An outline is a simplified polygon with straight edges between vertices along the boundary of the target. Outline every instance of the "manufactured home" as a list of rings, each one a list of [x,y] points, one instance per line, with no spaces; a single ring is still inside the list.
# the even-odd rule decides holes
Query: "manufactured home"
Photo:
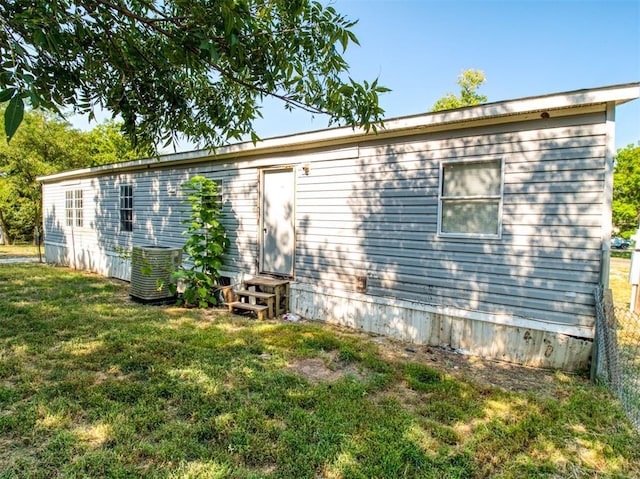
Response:
[[[231,242],[223,272],[235,284],[259,274],[288,279],[288,308],[304,318],[335,323],[420,344],[443,345],[486,357],[537,366],[573,370],[587,367],[594,339],[594,287],[608,281],[614,145],[614,107],[640,96],[640,84],[635,83],[498,102],[459,109],[387,120],[377,133],[342,127],[221,147],[215,151],[195,151],[59,173],[42,178],[46,260],[129,281],[132,267],[122,252],[146,245],[180,248],[184,243],[182,220],[187,216],[180,185],[193,175],[203,175],[219,183],[226,228]]]

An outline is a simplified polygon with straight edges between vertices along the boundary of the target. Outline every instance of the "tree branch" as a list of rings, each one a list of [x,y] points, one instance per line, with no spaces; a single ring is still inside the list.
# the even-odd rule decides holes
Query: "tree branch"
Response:
[[[230,71],[221,67],[206,58],[205,61],[207,65],[228,79],[241,86],[250,90],[279,100],[294,107],[313,114],[319,114],[331,116],[331,113],[327,111],[294,99],[286,95],[281,94],[259,87],[254,84],[241,79],[236,76]],[[179,41],[171,32],[163,28],[159,28],[156,23],[147,18],[138,15],[126,9],[112,3],[106,0],[96,0],[106,7],[117,11],[131,19],[136,20],[149,27],[155,31],[174,41]],[[199,57],[200,50],[191,46],[184,46],[190,53]]]

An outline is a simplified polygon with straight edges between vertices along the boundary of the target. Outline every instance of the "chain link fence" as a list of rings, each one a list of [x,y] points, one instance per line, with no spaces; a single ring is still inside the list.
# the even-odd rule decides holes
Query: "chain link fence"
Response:
[[[598,287],[595,292],[596,306],[596,338],[595,353],[592,368],[592,379],[596,382],[606,384],[615,396],[621,401],[623,408],[629,419],[636,429],[640,432],[640,315],[621,307],[615,307],[610,290],[604,290]]]

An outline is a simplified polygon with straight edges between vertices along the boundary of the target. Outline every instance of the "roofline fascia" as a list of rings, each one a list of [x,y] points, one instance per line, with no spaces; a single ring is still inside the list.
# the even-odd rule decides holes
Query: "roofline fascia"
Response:
[[[321,147],[356,142],[364,138],[380,138],[409,135],[459,125],[461,129],[473,123],[482,121],[486,124],[503,124],[505,117],[519,117],[536,112],[565,110],[602,104],[602,111],[606,110],[608,103],[618,105],[640,97],[640,82],[592,89],[587,89],[490,103],[451,110],[394,118],[383,121],[383,125],[376,132],[345,126],[270,138],[255,143],[248,141],[220,147],[215,150],[194,150],[186,152],[161,155],[154,157],[63,172],[36,178],[42,183],[119,172],[169,166],[179,163],[196,163],[214,159],[218,160]]]

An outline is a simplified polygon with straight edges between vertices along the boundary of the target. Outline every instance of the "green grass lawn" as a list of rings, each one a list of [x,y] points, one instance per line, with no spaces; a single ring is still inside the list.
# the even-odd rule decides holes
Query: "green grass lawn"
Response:
[[[19,257],[33,257],[38,256],[38,247],[30,244],[16,245],[4,245],[0,244],[0,259],[6,258]],[[44,254],[43,248],[41,253]]]
[[[159,478],[573,478],[640,477],[640,441],[609,394],[581,377],[549,373],[536,389],[527,392],[487,385],[438,362],[439,369],[384,352],[382,345],[367,336],[311,323],[258,322],[218,312],[140,305],[129,301],[126,283],[37,264],[0,265],[0,478],[148,477]],[[523,368],[514,375],[523,378],[535,372]]]

